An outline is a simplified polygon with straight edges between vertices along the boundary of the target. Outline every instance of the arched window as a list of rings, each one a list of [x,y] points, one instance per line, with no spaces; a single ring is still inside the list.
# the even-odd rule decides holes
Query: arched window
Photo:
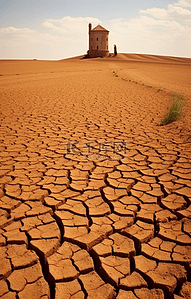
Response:
[[[97,40],[98,42],[98,38],[97,36]]]
[[[98,49],[99,49],[98,45],[97,48]]]

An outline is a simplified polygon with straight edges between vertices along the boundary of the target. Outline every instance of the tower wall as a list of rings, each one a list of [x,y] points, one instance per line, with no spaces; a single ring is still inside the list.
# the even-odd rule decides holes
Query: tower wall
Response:
[[[89,57],[96,57],[101,56],[105,57],[109,55],[108,44],[109,32],[105,30],[89,30]]]

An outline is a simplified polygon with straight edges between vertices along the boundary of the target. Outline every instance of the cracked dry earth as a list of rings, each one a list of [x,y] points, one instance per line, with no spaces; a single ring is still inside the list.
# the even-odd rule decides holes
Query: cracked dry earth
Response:
[[[101,299],[191,298],[191,152],[190,83],[191,65],[190,60],[177,59],[177,61],[140,55],[127,57],[120,55],[115,59],[96,59],[86,60],[72,59],[57,62],[27,61],[1,61],[1,80],[0,174],[0,299],[36,299],[41,298],[62,299],[103,298]],[[179,91],[187,102],[187,108],[179,120],[166,126],[159,126],[161,119],[167,111],[172,93]]]

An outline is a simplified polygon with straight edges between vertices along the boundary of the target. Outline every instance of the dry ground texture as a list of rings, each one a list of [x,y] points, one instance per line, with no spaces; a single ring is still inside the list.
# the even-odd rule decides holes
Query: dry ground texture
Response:
[[[62,61],[49,62],[45,61],[0,61],[0,140],[0,299],[6,299],[55,299],[102,299],[191,298],[191,59],[175,58],[144,55],[132,55],[120,54],[114,58],[81,59],[79,57]],[[160,122],[168,110],[173,92],[182,95],[186,102],[182,115],[177,121],[165,126],[160,126]]]

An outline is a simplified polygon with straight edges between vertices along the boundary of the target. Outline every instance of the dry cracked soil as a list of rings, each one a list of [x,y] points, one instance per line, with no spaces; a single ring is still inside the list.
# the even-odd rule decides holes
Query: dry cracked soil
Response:
[[[191,298],[191,117],[190,113],[191,79],[191,59],[161,57],[145,55],[119,55],[115,58],[82,60],[77,58],[54,62],[48,61],[0,61],[1,72],[0,81],[0,141],[0,295],[0,299],[114,299],[134,299]],[[183,96],[187,104],[180,119],[166,126],[160,126],[160,121],[168,110],[171,95],[176,92]]]

